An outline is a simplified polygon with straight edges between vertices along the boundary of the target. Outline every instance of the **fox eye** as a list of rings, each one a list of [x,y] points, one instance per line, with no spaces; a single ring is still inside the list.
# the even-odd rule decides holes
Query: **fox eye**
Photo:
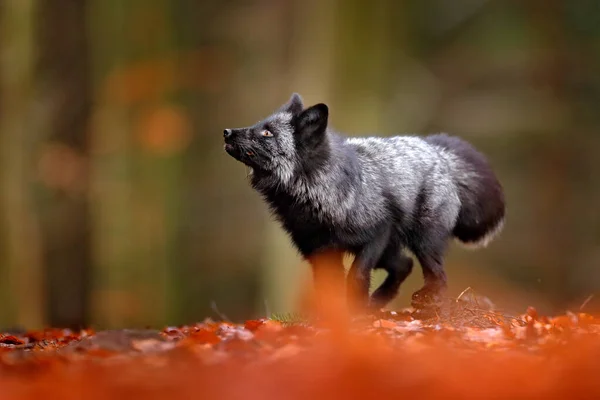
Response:
[[[263,130],[261,133],[262,136],[265,137],[271,137],[274,135],[268,130]]]

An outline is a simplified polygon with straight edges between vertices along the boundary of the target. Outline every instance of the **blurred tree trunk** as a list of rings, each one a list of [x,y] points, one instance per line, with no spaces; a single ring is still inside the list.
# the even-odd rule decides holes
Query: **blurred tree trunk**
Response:
[[[336,60],[335,71],[335,95],[336,113],[344,116],[344,120],[339,122],[339,129],[361,134],[368,132],[382,132],[385,128],[385,119],[386,104],[391,94],[390,89],[394,76],[391,69],[395,44],[392,40],[394,23],[398,23],[398,15],[393,11],[398,11],[399,7],[393,0],[386,0],[370,3],[358,0],[350,0],[340,3],[337,17],[338,26],[335,38],[335,51],[331,56]]]
[[[257,194],[249,187],[245,168],[222,151],[222,132],[224,127],[247,124],[269,109],[286,100],[288,80],[282,70],[287,41],[289,2],[266,0],[249,4],[242,0],[225,2],[217,0],[192,3],[181,0],[179,4],[180,36],[198,61],[194,70],[186,69],[185,80],[196,83],[187,94],[186,104],[193,108],[193,117],[198,128],[186,164],[183,204],[184,216],[182,242],[185,249],[182,266],[176,273],[182,289],[180,301],[181,318],[187,321],[217,314],[210,308],[213,301],[222,313],[233,319],[247,318],[255,311],[263,317],[265,299],[271,306],[272,300],[259,294],[262,275],[258,263],[266,244],[264,226],[267,216],[266,208]],[[288,258],[285,266],[296,267]]]
[[[292,19],[285,27],[292,26],[291,40],[287,47],[294,50],[287,58],[288,73],[283,73],[286,91],[282,92],[281,103],[295,90],[303,95],[306,105],[321,102],[328,102],[332,110],[331,124],[339,129],[359,133],[379,131],[384,127],[385,113],[388,108],[384,106],[392,78],[391,62],[394,51],[392,44],[393,33],[391,29],[399,9],[392,0],[370,4],[354,0],[342,3],[334,0],[318,1],[293,1]],[[307,266],[303,269],[298,266],[300,262],[288,236],[283,233],[280,224],[271,220],[267,226],[267,237],[264,258],[264,268],[263,291],[273,311],[289,311],[295,306],[298,284],[302,276],[310,278],[310,270]]]
[[[0,214],[5,242],[3,259],[0,265],[2,278],[2,298],[1,319],[4,324],[15,324],[28,328],[41,327],[43,318],[42,299],[42,276],[40,254],[39,228],[32,201],[33,160],[29,159],[34,149],[36,128],[41,128],[32,124],[36,117],[33,112],[35,54],[34,35],[36,2],[32,0],[8,0],[1,3],[0,40],[0,107],[2,114],[0,121],[0,176],[2,207]]]
[[[288,22],[280,27],[285,31],[273,37],[289,37],[285,47],[293,51],[280,55],[282,69],[280,73],[283,80],[278,98],[274,100],[274,104],[283,104],[293,92],[300,92],[307,107],[312,103],[329,102],[333,97],[335,48],[336,44],[336,12],[339,4],[334,0],[319,1],[315,0],[291,1],[285,10],[281,10]],[[310,266],[299,257],[289,238],[283,231],[280,223],[268,216],[262,260],[263,268],[261,283],[262,296],[259,300],[258,309],[263,308],[266,299],[270,312],[291,312],[297,305],[299,290],[303,281],[312,286],[312,278]]]
[[[53,326],[79,327],[89,324],[88,314],[91,264],[91,242],[88,191],[88,126],[91,107],[87,25],[86,13],[87,1],[58,0],[40,3],[39,13],[44,17],[39,20],[38,39],[40,52],[39,79],[41,86],[45,91],[42,96],[53,104],[51,119],[47,123],[47,144],[42,151],[43,167],[49,170],[42,172],[46,190],[41,204],[42,212],[42,231],[44,246],[43,254],[45,262],[48,323]],[[67,174],[64,180],[58,181],[52,178],[56,174]]]
[[[94,227],[94,249],[98,267],[95,274],[94,303],[96,322],[103,326],[144,325],[160,326],[166,322],[170,306],[168,294],[171,278],[168,272],[177,259],[175,247],[181,156],[187,142],[187,117],[171,102],[176,78],[170,3],[165,0],[140,1],[96,0],[89,3],[88,16],[91,26],[91,43],[94,77],[94,96],[97,107],[94,111],[91,147],[92,161],[92,211]]]
[[[575,187],[572,173],[578,161],[575,149],[578,142],[575,138],[580,133],[572,130],[568,123],[575,115],[573,96],[569,88],[568,78],[571,74],[569,58],[569,47],[564,9],[565,3],[558,0],[547,1],[534,0],[528,2],[530,19],[540,34],[544,51],[541,55],[535,72],[537,84],[551,91],[552,96],[560,101],[565,113],[562,124],[557,126],[543,137],[543,143],[539,143],[538,170],[532,192],[536,198],[537,234],[534,243],[536,251],[532,253],[536,258],[532,264],[545,270],[544,274],[550,280],[544,285],[548,291],[547,295],[552,301],[556,311],[560,311],[570,300],[572,289],[570,285],[571,259],[578,254],[574,240],[576,233],[574,222],[576,218],[574,206]]]
[[[95,268],[93,276],[92,303],[93,324],[105,327],[114,327],[127,324],[127,319],[133,312],[127,314],[128,306],[133,301],[126,291],[127,284],[134,280],[131,272],[133,260],[131,256],[133,229],[130,214],[132,209],[131,200],[131,167],[129,121],[128,111],[123,104],[117,103],[111,96],[107,82],[109,74],[125,62],[128,50],[122,29],[129,24],[124,15],[126,5],[117,1],[101,0],[94,1],[90,0],[88,4],[87,18],[89,22],[90,52],[93,88],[93,101],[95,105],[92,116],[90,136],[90,179],[91,201],[90,206],[93,230],[92,248],[94,253]]]
[[[216,142],[222,137],[218,134],[222,129],[218,116],[220,94],[217,90],[223,86],[223,76],[228,67],[224,65],[224,50],[214,45],[217,37],[213,31],[216,26],[222,35],[225,31],[218,22],[220,16],[224,16],[232,3],[214,0],[199,2],[176,0],[172,4],[174,24],[172,28],[179,54],[175,60],[182,83],[174,100],[189,111],[188,129],[195,134],[189,136],[189,147],[173,160],[185,173],[180,174],[170,190],[177,195],[171,205],[172,222],[170,226],[173,240],[170,265],[168,295],[170,304],[169,324],[177,324],[202,319],[211,314],[211,301],[216,300],[221,308],[230,316],[226,304],[215,297],[215,291],[227,293],[240,293],[231,287],[236,281],[222,277],[227,268],[222,268],[222,264],[227,264],[227,253],[222,251],[219,240],[212,242],[222,223],[216,206],[209,203],[215,198],[214,194],[228,185],[217,181],[221,165],[211,165],[211,157],[219,147]]]

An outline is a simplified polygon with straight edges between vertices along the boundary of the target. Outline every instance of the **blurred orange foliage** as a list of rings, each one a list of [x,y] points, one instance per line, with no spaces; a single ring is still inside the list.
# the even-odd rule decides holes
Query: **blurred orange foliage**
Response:
[[[600,361],[600,344],[597,334],[559,343],[555,342],[543,344],[539,341],[515,340],[505,344],[492,333],[476,340],[465,333],[415,326],[411,328],[400,322],[387,321],[386,326],[363,327],[362,332],[343,340],[310,327],[282,326],[273,330],[274,323],[263,321],[262,326],[252,332],[239,325],[210,323],[187,327],[165,329],[162,347],[155,338],[147,346],[137,344],[134,350],[110,351],[97,346],[84,351],[73,345],[76,341],[67,341],[59,351],[30,350],[31,355],[14,356],[19,350],[2,353],[1,398],[59,398],[63,399],[100,398],[218,398],[273,399],[392,398],[416,396],[428,398],[546,398],[594,398],[600,394],[600,385],[596,377]],[[268,335],[258,336],[263,329],[270,331]]]
[[[212,92],[221,88],[231,70],[231,63],[228,59],[226,53],[213,48],[207,48],[191,52],[172,54],[165,54],[163,58],[154,58],[133,63],[127,63],[113,70],[108,76],[104,84],[104,95],[106,101],[124,105],[129,105],[143,101],[156,100],[165,95],[181,89],[192,89]]]
[[[158,330],[73,331],[54,329],[39,332],[13,333],[0,336],[0,399],[30,399],[39,398],[82,399],[110,398],[117,399],[209,398],[230,399],[349,399],[417,397],[422,398],[489,398],[532,399],[595,398],[600,395],[600,381],[596,378],[600,365],[600,318],[586,313],[568,313],[554,318],[541,315],[531,307],[522,315],[507,319],[491,312],[466,307],[468,313],[480,313],[486,326],[452,323],[442,319],[420,320],[405,312],[380,311],[374,314],[350,316],[340,300],[322,304],[328,294],[320,291],[317,303],[326,310],[302,321],[284,322],[271,319],[250,320],[243,324],[210,321]],[[339,297],[341,284],[325,280],[319,283]],[[336,258],[326,257],[319,262],[335,262]],[[337,281],[338,273],[333,273],[329,277]]]
[[[165,105],[160,107],[150,109],[145,112],[138,118],[136,130],[136,136],[138,141],[145,150],[153,154],[165,156],[171,155],[182,151],[191,141],[191,127],[188,119],[183,111],[175,107]]]

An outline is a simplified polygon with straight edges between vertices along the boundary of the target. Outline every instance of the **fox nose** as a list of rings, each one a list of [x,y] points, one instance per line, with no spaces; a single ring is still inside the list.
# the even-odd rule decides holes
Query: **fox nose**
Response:
[[[224,138],[229,138],[232,134],[232,130],[230,129],[225,129],[224,132]]]

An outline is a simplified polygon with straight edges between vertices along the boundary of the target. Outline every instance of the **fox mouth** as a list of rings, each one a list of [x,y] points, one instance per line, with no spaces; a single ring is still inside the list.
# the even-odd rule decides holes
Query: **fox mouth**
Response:
[[[252,150],[244,149],[240,146],[229,143],[225,143],[223,147],[225,151],[231,156],[237,160],[245,164],[249,165],[251,161],[256,155]]]
[[[230,143],[226,143],[223,147],[226,153],[228,154],[235,159],[239,161],[244,162],[240,149],[236,146]]]

